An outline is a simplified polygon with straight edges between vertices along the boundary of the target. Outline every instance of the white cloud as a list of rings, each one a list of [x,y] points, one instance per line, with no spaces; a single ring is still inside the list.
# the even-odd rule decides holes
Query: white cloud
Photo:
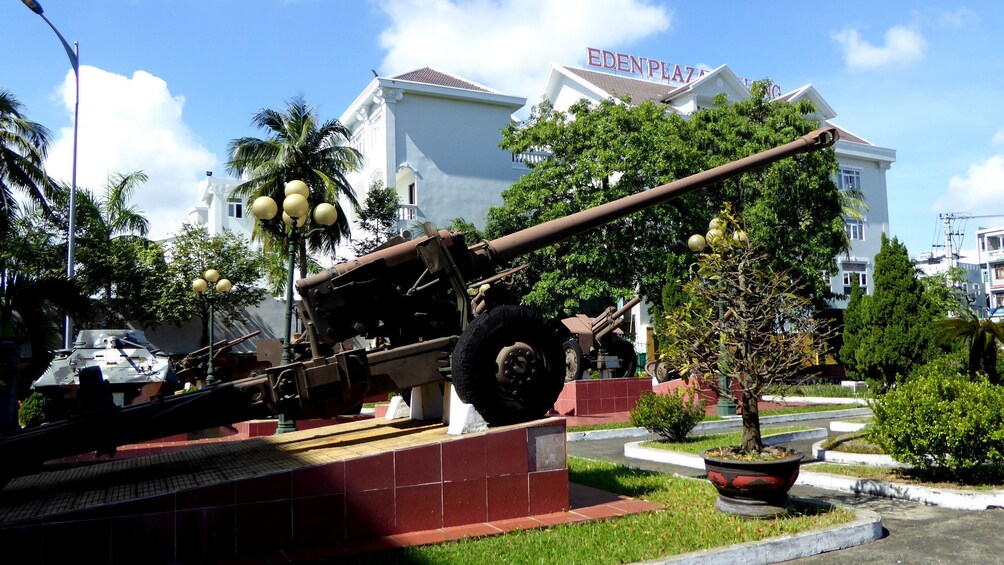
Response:
[[[542,88],[547,67],[539,61],[565,63],[585,60],[586,47],[613,48],[665,31],[671,24],[671,12],[646,0],[504,0],[482,1],[447,0],[384,0],[378,5],[391,19],[390,26],[380,34],[380,47],[388,50],[381,69],[383,73],[391,75],[429,66],[475,81],[510,95],[528,97],[531,104]]]
[[[844,55],[846,65],[852,70],[869,70],[898,65],[909,65],[922,59],[927,43],[919,31],[903,26],[894,26],[885,32],[885,46],[876,46],[861,37],[860,33],[856,29],[848,28],[832,35],[833,39],[839,43]]]
[[[151,222],[151,237],[160,238],[175,230],[198,199],[197,183],[215,164],[216,158],[201,145],[182,117],[184,96],[172,96],[165,81],[144,71],[136,71],[131,78],[88,66],[81,66],[77,172],[77,186],[91,189],[100,194],[111,174],[143,170],[150,179],[136,191],[133,200]],[[56,132],[47,162],[47,170],[51,176],[67,182],[71,181],[73,129],[71,125]],[[71,70],[56,93],[72,117],[74,99],[74,78]]]
[[[972,164],[964,176],[956,175],[950,178],[946,194],[935,202],[932,209],[937,211],[950,210],[955,210],[967,212],[992,213],[1004,212],[1004,154],[999,154],[990,157],[984,161]]]

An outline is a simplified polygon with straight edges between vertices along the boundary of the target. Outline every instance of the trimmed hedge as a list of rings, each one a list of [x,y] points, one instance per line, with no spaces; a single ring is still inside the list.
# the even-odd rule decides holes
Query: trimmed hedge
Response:
[[[963,474],[984,463],[1004,464],[1004,387],[992,385],[985,379],[972,380],[961,373],[944,373],[929,365],[927,370],[920,370],[873,403],[874,422],[869,438],[880,445],[895,459],[922,469],[943,469],[955,474]]]
[[[679,388],[668,394],[657,394],[650,392],[643,392],[639,398],[636,405],[630,412],[630,420],[633,426],[642,427],[671,441],[677,442],[682,441],[705,416],[705,410],[703,402],[695,401],[693,395],[684,388]]]

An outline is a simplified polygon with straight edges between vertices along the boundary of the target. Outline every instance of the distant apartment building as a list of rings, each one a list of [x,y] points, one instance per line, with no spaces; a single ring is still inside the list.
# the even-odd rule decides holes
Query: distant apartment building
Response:
[[[997,321],[1004,319],[1004,226],[998,226],[978,230],[976,234],[977,250],[977,262],[980,272],[980,280],[983,297],[979,303],[981,315]]]

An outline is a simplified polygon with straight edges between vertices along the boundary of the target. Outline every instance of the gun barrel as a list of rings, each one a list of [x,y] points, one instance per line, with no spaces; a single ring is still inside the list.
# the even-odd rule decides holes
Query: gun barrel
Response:
[[[555,219],[488,242],[488,249],[478,251],[487,254],[496,262],[501,263],[522,255],[544,248],[641,210],[748,171],[800,153],[818,150],[833,145],[840,136],[835,126],[818,129],[790,143],[666,184],[561,218]]]

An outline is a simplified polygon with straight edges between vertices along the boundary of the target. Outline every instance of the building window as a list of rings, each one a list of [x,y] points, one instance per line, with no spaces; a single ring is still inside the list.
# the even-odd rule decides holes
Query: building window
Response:
[[[864,294],[867,294],[867,278],[866,265],[863,263],[845,263],[842,265],[843,277],[843,294],[850,295],[852,289],[853,281],[857,280],[859,286]]]
[[[417,190],[416,183],[413,182],[408,185],[408,204],[413,205],[417,205]]]
[[[842,190],[861,190],[861,172],[857,170],[841,168],[838,174],[837,183],[838,188]]]
[[[849,220],[845,222],[845,231],[847,236],[850,241],[864,241],[864,222],[857,220]]]
[[[238,218],[238,219],[243,217],[243,204],[239,198],[228,198],[228,209],[227,216],[233,218]]]

